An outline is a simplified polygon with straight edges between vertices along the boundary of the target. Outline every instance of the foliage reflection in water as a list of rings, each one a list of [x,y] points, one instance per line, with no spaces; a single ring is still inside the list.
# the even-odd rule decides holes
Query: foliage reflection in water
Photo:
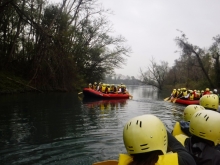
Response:
[[[162,99],[169,94],[160,95],[156,90],[151,87],[145,86],[128,86],[128,90],[134,99],[104,100],[87,100],[80,98],[77,94],[67,93],[57,93],[37,94],[35,93],[0,96],[0,110],[1,114],[0,119],[0,160],[1,164],[53,164],[90,165],[95,162],[110,159],[117,159],[119,153],[125,153],[122,137],[122,132],[124,124],[131,118],[140,115],[150,113],[155,115],[162,119],[170,132],[175,122],[181,120],[184,106],[166,102]]]

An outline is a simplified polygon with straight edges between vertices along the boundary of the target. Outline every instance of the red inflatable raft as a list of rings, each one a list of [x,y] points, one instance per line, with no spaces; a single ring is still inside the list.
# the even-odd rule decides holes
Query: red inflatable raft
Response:
[[[84,97],[96,98],[109,99],[114,99],[125,98],[129,98],[130,96],[129,94],[125,94],[119,93],[120,94],[111,93],[107,94],[94,90],[90,88],[84,88],[83,91]]]
[[[199,100],[188,100],[180,99],[176,99],[175,103],[177,103],[187,105],[195,104],[199,105]]]

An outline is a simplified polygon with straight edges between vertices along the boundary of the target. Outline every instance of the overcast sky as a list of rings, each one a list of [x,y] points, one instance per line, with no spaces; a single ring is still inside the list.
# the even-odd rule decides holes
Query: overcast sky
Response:
[[[220,0],[97,0],[102,4],[105,9],[111,9],[114,14],[112,15],[108,15],[109,21],[112,23],[115,35],[123,35],[127,40],[126,45],[131,46],[132,52],[127,59],[127,65],[122,67],[124,69],[116,69],[116,73],[126,75],[138,77],[140,68],[146,70],[148,65],[150,64],[149,60],[153,57],[158,64],[161,61],[167,61],[171,67],[174,62],[174,60],[180,57],[180,53],[173,53],[179,50],[174,40],[177,37],[182,35],[177,29],[183,31],[188,39],[189,42],[202,48],[208,48],[213,42],[212,38],[220,34]],[[60,2],[63,0],[49,0],[53,2]]]
[[[120,73],[126,75],[138,77],[140,68],[145,70],[149,64],[149,60],[152,60],[152,55],[158,64],[161,61],[165,61],[169,62],[169,66],[173,65],[175,59],[177,59],[181,56],[177,53],[173,53],[178,49],[174,40],[178,36],[182,34],[175,29],[178,29],[184,32],[189,42],[202,48],[208,48],[213,42],[212,38],[219,34],[220,34],[220,0],[100,0],[104,7],[112,10],[115,15],[109,15],[109,21],[113,24],[113,28],[116,34],[120,34],[127,39],[127,44],[132,48],[132,52],[127,59],[127,65],[122,68],[124,69],[116,69],[116,73]]]

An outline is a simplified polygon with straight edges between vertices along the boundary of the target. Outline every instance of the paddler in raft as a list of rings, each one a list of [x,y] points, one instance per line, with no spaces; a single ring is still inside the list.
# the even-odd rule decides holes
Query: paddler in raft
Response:
[[[91,87],[95,90],[97,90],[97,82],[94,82],[93,86]]]
[[[164,101],[169,101],[176,97],[177,91],[178,90],[174,89],[173,90],[170,95],[170,97],[165,98]]]
[[[90,82],[88,88],[92,89],[92,84]]]
[[[183,121],[176,122],[173,129],[172,134],[174,136],[181,134],[188,136],[192,136],[191,135],[189,131],[189,123],[191,118],[196,112],[201,110],[205,110],[206,109],[202,106],[200,105],[196,105],[192,104],[185,107],[187,108],[184,109],[183,116]]]
[[[175,136],[177,140],[178,140],[184,145],[186,149],[193,157],[197,164],[198,165],[220,165],[220,153],[217,149],[217,147],[220,142],[220,113],[210,110],[201,110],[203,111],[198,111],[191,117],[189,126],[189,130],[192,135],[191,137],[180,135]]]
[[[177,122],[175,123],[174,128],[172,132],[172,135],[175,136],[181,134],[189,136],[191,136],[191,134],[189,132],[189,123],[191,118],[197,111],[204,110],[211,110],[219,112],[218,111],[219,107],[219,103],[218,96],[214,94],[210,94],[212,95],[205,95],[200,98],[200,105],[196,105],[192,104],[193,105],[189,105],[184,109],[183,116],[184,121]]]
[[[119,160],[118,165],[141,165],[139,164],[146,165],[196,165],[196,164],[193,158],[177,140],[167,131],[165,126],[161,120],[157,117],[148,113],[147,115],[138,116],[131,119],[127,123],[124,127],[123,134],[123,138],[124,144],[128,154],[119,154]]]

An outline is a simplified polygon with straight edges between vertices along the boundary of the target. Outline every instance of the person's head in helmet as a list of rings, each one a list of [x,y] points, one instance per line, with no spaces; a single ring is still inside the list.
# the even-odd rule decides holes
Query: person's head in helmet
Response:
[[[199,103],[201,106],[202,106],[206,109],[217,111],[219,106],[219,97],[215,94],[210,94],[208,95],[204,95],[200,98]]]
[[[188,105],[184,110],[184,114],[183,115],[184,121],[190,122],[191,117],[198,111],[202,110],[206,110],[205,109],[204,107],[200,105],[196,105],[192,104],[193,105]]]
[[[192,117],[190,121],[190,125],[189,130],[192,135],[193,135],[192,138],[197,141],[200,141],[200,139],[204,139],[207,143],[212,145],[215,146],[220,143],[220,113],[214,111],[204,110],[203,111],[199,111],[195,113]]]
[[[208,88],[206,88],[205,91],[210,91],[210,89]]]
[[[166,128],[160,119],[153,115],[149,114],[148,115],[144,115],[135,117],[128,121],[124,127],[123,134],[123,138],[124,144],[128,154],[132,155],[133,157],[133,161],[137,161],[137,163],[142,155],[143,159],[148,159],[148,157],[154,157],[155,160],[153,160],[156,164],[158,157],[158,155],[161,155],[166,154],[167,150],[168,141]],[[143,156],[144,153],[144,158]]]

